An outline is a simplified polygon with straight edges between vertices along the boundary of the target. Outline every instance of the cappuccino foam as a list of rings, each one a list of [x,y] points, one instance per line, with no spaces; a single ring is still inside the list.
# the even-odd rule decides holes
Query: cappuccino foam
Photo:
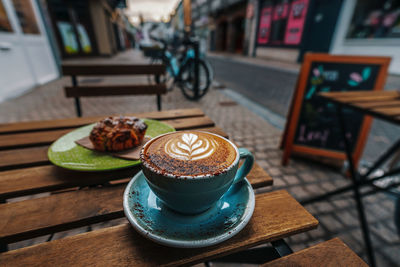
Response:
[[[223,172],[234,163],[237,155],[236,149],[226,140],[218,136],[209,133],[197,131],[183,131],[165,135],[150,141],[147,145],[141,156],[142,162],[154,170],[163,174],[169,174],[175,176],[181,176],[216,175]]]

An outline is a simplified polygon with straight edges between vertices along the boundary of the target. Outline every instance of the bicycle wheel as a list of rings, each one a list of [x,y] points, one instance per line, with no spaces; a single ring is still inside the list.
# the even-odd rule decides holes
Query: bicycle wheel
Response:
[[[209,72],[210,80],[210,82],[211,84],[214,79],[214,69],[207,59],[203,59],[203,60],[205,63]]]
[[[201,58],[199,61],[199,85],[197,97],[194,90],[195,82],[195,63],[194,59],[189,59],[181,69],[179,86],[182,92],[187,99],[192,100],[197,100],[204,96],[207,92],[209,88],[211,82],[210,78],[210,74],[206,64]]]

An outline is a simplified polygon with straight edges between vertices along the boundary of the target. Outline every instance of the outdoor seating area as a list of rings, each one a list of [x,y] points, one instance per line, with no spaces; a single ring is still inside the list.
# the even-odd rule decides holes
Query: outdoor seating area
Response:
[[[89,174],[64,170],[49,164],[46,153],[48,146],[44,145],[54,141],[54,137],[78,127],[97,120],[94,118],[3,124],[1,128],[1,140],[7,150],[2,153],[2,170],[12,170],[2,172],[2,200],[56,190],[55,193],[45,197],[1,205],[0,212],[8,217],[1,233],[1,240],[6,244],[37,237],[122,217],[122,193],[130,177],[140,169],[136,168],[115,172],[92,173],[89,179]],[[187,248],[184,254],[181,248],[176,249],[160,246],[141,237],[126,224],[102,229],[56,241],[48,242],[22,250],[14,250],[0,255],[1,261],[7,265],[22,265],[40,261],[44,265],[54,264],[59,265],[103,264],[108,265],[113,263],[143,265],[188,265],[202,262],[261,244],[270,242],[280,257],[290,254],[291,250],[282,239],[291,235],[314,229],[319,222],[283,189],[273,192],[257,194],[255,211],[247,228],[234,238],[218,246],[200,250]],[[193,129],[216,133],[222,136],[228,137],[221,128],[215,127],[215,123],[199,109],[184,109],[171,111],[134,114],[135,116],[156,119],[169,124],[177,130],[186,130]],[[254,189],[272,185],[273,179],[256,163],[247,177]],[[363,261],[351,252],[346,258],[336,258],[339,264],[351,264],[356,266]],[[12,143],[4,141],[13,139],[24,140]],[[36,137],[39,132],[44,137],[39,141]],[[12,155],[25,155],[17,159]],[[323,259],[326,255],[316,254]],[[74,190],[77,186],[82,190]],[[297,261],[295,257],[289,261]],[[104,186],[96,187],[99,183]],[[65,206],[70,206],[67,211]]]
[[[0,192],[0,266],[192,266],[196,267],[311,266],[385,267],[400,266],[400,48],[400,1],[345,0],[337,2],[298,0],[249,0],[227,1],[193,0],[128,0],[70,1],[0,0]]]
[[[121,203],[123,190],[137,168],[101,174],[66,171],[52,165],[47,159],[47,149],[51,143],[76,128],[101,119],[105,111],[111,109],[111,114],[132,114],[136,116],[160,120],[179,130],[204,129],[232,139],[237,145],[248,147],[254,154],[258,163],[248,178],[258,197],[278,197],[277,193],[282,194],[282,201],[294,201],[293,206],[302,207],[299,203],[309,198],[349,183],[337,171],[293,157],[287,167],[281,167],[280,160],[282,153],[279,149],[280,131],[224,94],[224,90],[212,89],[206,97],[198,102],[189,102],[178,92],[171,92],[164,97],[165,112],[156,113],[152,96],[112,97],[100,97],[83,99],[87,112],[85,117],[73,119],[75,115],[73,103],[64,96],[62,89],[72,81],[66,77],[53,85],[57,87],[56,91],[50,86],[39,88],[33,95],[19,98],[21,106],[26,99],[38,97],[39,105],[53,112],[46,115],[47,121],[38,121],[39,112],[27,111],[14,121],[28,121],[21,123],[1,124],[1,149],[2,157],[0,186],[2,199],[11,202],[3,207],[3,214],[14,214],[3,229],[2,239],[8,246],[9,252],[3,254],[7,261],[17,263],[16,258],[28,262],[35,259],[18,254],[19,248],[42,243],[39,247],[35,247],[23,253],[44,255],[43,251],[58,254],[56,249],[71,249],[69,243],[81,238],[83,243],[92,242],[95,250],[102,249],[96,245],[105,242],[96,240],[104,234],[96,235],[97,231],[111,231],[107,242],[111,242],[114,235],[120,235],[119,231],[129,231],[129,235],[139,236],[126,224]],[[325,246],[325,241],[338,236],[352,249],[343,251],[346,255],[352,250],[367,260],[361,235],[356,240],[354,233],[359,231],[356,209],[351,200],[351,195],[345,194],[326,202],[308,203],[296,213],[291,209],[288,214],[295,213],[297,219],[293,219],[294,226],[285,225],[284,232],[273,234],[265,224],[253,238],[249,236],[238,238],[234,246],[225,251],[222,243],[219,250],[205,250],[203,254],[195,256],[190,253],[183,258],[168,258],[168,264],[194,264],[208,260],[217,264],[221,261],[251,262],[261,264],[278,257],[283,261],[307,261],[307,254],[312,252],[324,260],[346,248],[339,245],[341,241],[332,247],[327,243],[329,249],[317,249]],[[378,201],[384,205],[392,205],[390,200],[381,195],[364,198],[366,215],[381,209],[377,206],[368,204]],[[73,200],[85,204],[66,218],[60,204]],[[256,198],[256,202],[263,211],[283,206],[289,208],[293,205],[265,202]],[[388,213],[372,224],[372,237],[378,234],[376,226],[386,224],[393,208],[389,208]],[[260,222],[272,224],[275,212],[271,211],[260,213]],[[48,217],[46,221],[34,219],[41,214],[57,212],[61,215]],[[346,259],[358,266],[361,260],[351,252]],[[58,258],[60,265],[71,265],[70,259]],[[286,241],[282,251],[282,244],[270,241],[278,239]],[[102,194],[105,199],[112,195],[112,200],[97,201]],[[32,214],[26,213],[25,205],[32,206]],[[85,262],[77,254],[75,264]],[[145,77],[137,77],[136,82],[146,81]],[[299,223],[299,215],[309,218]],[[245,249],[265,243],[261,248]],[[82,255],[93,253],[79,249]],[[125,252],[132,256],[133,247]],[[315,244],[316,249],[303,250]],[[281,261],[270,261],[273,267]],[[376,253],[379,261],[381,256],[379,248]],[[107,259],[98,258],[99,262],[107,262]],[[108,195],[115,189],[120,193]],[[100,188],[92,186],[96,184],[104,184]],[[141,55],[135,52],[130,55],[136,57]],[[52,100],[41,98],[45,94]],[[12,211],[25,211],[17,215]],[[281,189],[287,189],[290,194],[284,193]],[[343,215],[346,220],[337,221]],[[104,183],[113,185],[109,189]],[[256,243],[245,243],[249,239]],[[242,254],[237,254],[237,250],[243,250]],[[85,210],[93,211],[88,215]],[[51,108],[54,103],[58,108]],[[84,188],[77,191],[73,188]],[[55,259],[48,257],[49,262]],[[43,207],[38,211],[35,207]],[[43,243],[47,239],[52,241]]]

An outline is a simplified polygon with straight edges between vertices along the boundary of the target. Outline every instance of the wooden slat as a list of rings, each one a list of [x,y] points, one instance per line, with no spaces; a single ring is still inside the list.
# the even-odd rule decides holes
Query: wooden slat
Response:
[[[396,106],[398,107],[392,107],[380,108],[376,108],[372,109],[373,112],[382,113],[384,115],[389,116],[393,116],[400,115],[400,106]]]
[[[374,91],[368,90],[363,90],[361,91],[356,91],[336,92],[321,92],[320,94],[325,96],[328,97],[339,99],[340,98],[347,98],[360,96],[367,95],[379,95],[396,96],[400,96],[400,95],[399,91],[393,90],[389,91],[385,91],[375,90]]]
[[[47,155],[48,146],[38,146],[40,147],[35,147],[19,149],[16,149],[0,151],[0,170],[7,170],[15,168],[29,167],[36,166],[44,165],[49,163]]]
[[[221,256],[261,244],[313,229],[317,227],[318,221],[309,213],[292,197],[284,190],[256,195],[255,211],[249,223],[242,231],[232,238],[218,245],[210,247],[197,249],[177,249],[164,247],[142,237],[127,224],[111,227],[29,247],[0,254],[0,262],[7,266],[26,266],[36,262],[43,266],[83,266],[87,265],[116,266],[152,266],[165,265],[172,266],[193,264]],[[118,205],[114,203],[108,206]]]
[[[140,166],[136,166],[128,169],[116,170],[109,172],[78,172],[60,168],[52,165],[43,166],[20,169],[0,172],[0,200],[34,194],[70,188],[101,184],[111,181],[133,177],[140,169]]]
[[[330,240],[281,258],[262,265],[264,267],[283,267],[290,266],[303,267],[314,266],[335,267],[339,266],[348,267],[367,267],[368,265],[357,255],[338,238],[335,238]]]
[[[380,91],[379,94],[370,94],[366,92],[363,96],[357,95],[357,100],[355,100],[355,97],[349,97],[351,98],[344,97],[348,92],[341,92],[340,95],[344,96],[342,97],[332,96],[332,92],[324,93],[319,93],[320,96],[329,100],[333,102],[337,103],[346,107],[354,109],[362,113],[388,121],[396,124],[400,124],[400,117],[398,114],[396,109],[388,108],[391,110],[387,111],[384,107],[382,111],[380,108],[371,108],[363,106],[368,105],[375,106],[376,102],[380,107],[385,102],[390,103],[394,101],[399,101],[400,93],[396,91]],[[338,95],[340,93],[335,93]]]
[[[126,184],[114,187],[107,187],[73,191],[62,193],[40,198],[5,204],[0,205],[0,212],[3,222],[0,227],[0,242],[12,243],[18,241],[48,234],[53,232],[57,232],[116,218],[123,217],[122,198]]]
[[[57,166],[44,166],[20,169],[0,172],[0,200],[34,194],[70,188],[85,186],[100,184],[111,181],[123,179],[130,179],[140,170],[139,166],[127,169],[116,171],[95,173],[97,172],[79,172],[71,171],[56,167]],[[253,188],[259,188],[273,184],[273,179],[256,163],[247,177]],[[125,180],[124,183],[129,181]]]
[[[332,98],[343,103],[365,102],[369,102],[382,101],[384,100],[389,101],[397,100],[399,99],[399,95],[385,95],[387,94],[379,95],[371,95],[365,94],[367,95],[363,95],[351,97],[346,97],[340,98],[338,97]]]
[[[356,107],[368,109],[368,108],[372,108],[389,107],[399,107],[400,105],[400,100],[395,100],[387,101],[389,100],[385,100],[383,101],[365,102],[357,103],[359,102],[352,103],[352,105],[356,106]]]
[[[220,135],[226,138],[229,138],[228,134],[225,133],[221,128],[217,127],[210,127],[206,128],[201,128],[196,130],[199,130],[209,132]]]
[[[159,64],[105,64],[101,64],[95,63],[93,64],[63,64],[62,69],[63,75],[74,75],[78,76],[95,75],[149,75],[153,74],[156,75],[160,75],[164,74],[166,69],[165,65]]]
[[[107,116],[98,116],[94,117],[73,118],[53,120],[41,121],[21,122],[4,124],[0,124],[0,134],[4,134],[22,132],[26,132],[42,130],[74,128],[95,122]],[[195,108],[196,109],[183,109],[169,110],[157,112],[137,113],[129,114],[125,115],[159,120],[184,118],[191,117],[204,116],[203,110]]]
[[[163,121],[163,122],[168,124],[175,128],[176,130],[180,130],[195,129],[200,128],[211,127],[215,125],[213,121],[208,117],[206,116],[202,116],[204,117],[186,118],[181,119],[167,120]]]
[[[66,97],[83,97],[106,96],[134,95],[143,95],[162,94],[166,93],[166,84],[155,84],[153,85],[115,85],[87,86],[65,87],[65,91]]]
[[[69,132],[71,132],[71,129],[63,129],[59,130],[53,130],[42,132],[44,131],[24,133],[8,134],[0,135],[0,150],[15,148],[26,147],[33,146],[48,145]]]
[[[247,176],[248,179],[252,185],[254,189],[260,188],[262,187],[269,186],[273,184],[273,180],[270,176],[270,175],[266,173],[264,169],[256,163],[255,163],[252,169],[248,175]]]

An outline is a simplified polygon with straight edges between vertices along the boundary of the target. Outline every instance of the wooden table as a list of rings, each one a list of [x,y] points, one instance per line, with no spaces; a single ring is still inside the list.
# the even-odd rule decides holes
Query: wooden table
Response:
[[[325,98],[328,100],[338,104],[344,106],[357,110],[365,114],[385,120],[400,125],[400,91],[355,91],[353,92],[332,92],[320,93],[320,96]]]
[[[271,261],[261,266],[264,267],[285,267],[289,266],[304,267],[314,266],[333,267],[341,266],[346,267],[367,267],[368,265],[356,254],[349,248],[338,238],[335,238],[330,240],[308,248],[302,250],[281,258]]]
[[[77,127],[97,121],[99,117],[16,123],[0,125],[0,198],[4,204],[0,204],[0,241],[3,245],[40,236],[106,221],[117,218],[123,218],[122,194],[126,184],[132,176],[140,170],[138,167],[117,171],[93,173],[68,171],[49,164],[47,150],[50,144],[64,134]],[[36,264],[56,266],[65,265],[168,265],[189,265],[231,254],[261,244],[270,242],[316,228],[318,221],[284,190],[256,195],[256,207],[252,218],[247,226],[236,236],[218,245],[200,249],[174,249],[158,245],[141,236],[127,223],[122,224],[28,247],[0,253],[0,265],[17,266]],[[129,114],[144,118],[158,119],[173,126],[178,130],[191,129],[201,129],[227,136],[219,127],[199,109],[187,109],[135,114]],[[248,178],[254,189],[272,185],[272,178],[256,163]],[[8,199],[51,191],[47,196],[8,203]]]
[[[324,195],[315,197],[301,203],[306,204],[320,200],[352,190],[353,190],[363,234],[369,258],[370,264],[375,267],[375,259],[371,242],[368,225],[365,214],[360,192],[361,187],[369,186],[371,190],[368,194],[384,190],[389,193],[394,195],[400,198],[400,194],[391,190],[397,184],[390,184],[387,188],[377,187],[374,182],[396,174],[400,173],[400,168],[394,169],[376,177],[371,177],[374,171],[385,163],[395,153],[400,150],[400,139],[380,157],[376,161],[365,173],[361,174],[358,172],[353,160],[351,148],[351,141],[346,135],[346,118],[343,114],[343,108],[350,108],[359,111],[360,113],[382,119],[395,124],[400,125],[400,91],[357,91],[353,92],[330,92],[320,93],[319,96],[337,105],[338,117],[342,131],[342,136],[345,146],[347,159],[349,163],[349,172],[352,181],[352,185],[337,189]]]

